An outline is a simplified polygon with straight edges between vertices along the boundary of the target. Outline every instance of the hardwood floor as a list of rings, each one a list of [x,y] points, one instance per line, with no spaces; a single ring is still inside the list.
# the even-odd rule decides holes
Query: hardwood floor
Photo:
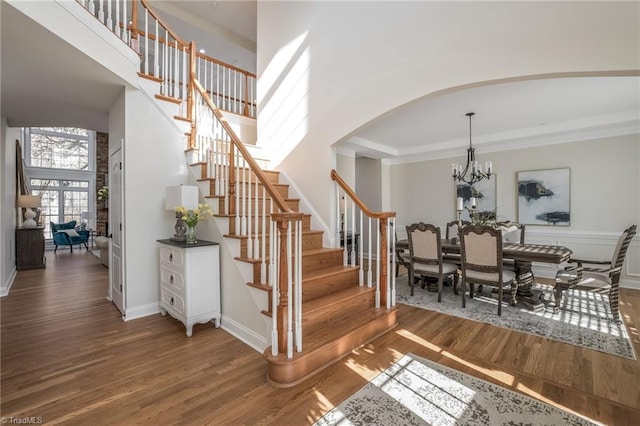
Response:
[[[260,354],[222,330],[209,325],[195,325],[193,337],[187,339],[181,322],[159,315],[123,322],[117,309],[105,299],[108,283],[107,270],[87,251],[47,254],[47,269],[19,272],[9,296],[1,299],[1,415],[5,417],[41,417],[46,424],[111,425],[131,424],[300,425],[312,423],[406,353],[410,352],[604,423],[615,425],[636,425],[640,411],[640,361],[621,358],[526,334],[406,306],[399,305],[399,326],[300,385],[286,389],[272,388],[266,381],[267,363]],[[622,290],[620,308],[636,351],[640,355],[640,291]]]

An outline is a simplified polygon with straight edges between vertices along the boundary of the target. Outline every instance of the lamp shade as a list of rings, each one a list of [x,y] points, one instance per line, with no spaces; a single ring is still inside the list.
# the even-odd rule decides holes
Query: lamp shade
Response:
[[[18,198],[18,207],[33,208],[42,206],[41,205],[41,198],[40,196],[28,195],[19,195]]]
[[[199,197],[197,186],[187,186],[181,185],[179,186],[167,187],[165,191],[165,208],[168,210],[173,210],[179,206],[183,206],[188,210],[192,210],[198,207]]]

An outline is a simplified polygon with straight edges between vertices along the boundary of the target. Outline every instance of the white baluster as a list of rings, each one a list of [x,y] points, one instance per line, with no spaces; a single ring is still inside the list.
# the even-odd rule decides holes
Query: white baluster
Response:
[[[350,199],[346,196],[345,192],[344,212],[343,217],[343,228],[341,238],[341,245],[343,249],[343,266],[347,266],[348,262],[348,257],[347,236],[349,227],[348,222],[349,214],[348,216],[349,207],[349,203]]]
[[[165,29],[165,40],[162,45],[163,49],[163,56],[162,61],[163,65],[162,70],[162,75],[163,83],[161,89],[161,94],[167,96],[169,89],[168,68],[169,64],[168,60],[168,56],[167,33]]]
[[[216,106],[220,108],[220,65],[216,63]]]
[[[172,97],[179,98],[179,85],[178,87],[179,81],[179,47],[177,39],[173,39],[174,46],[173,49],[173,76],[172,74],[173,80],[173,86]]]
[[[247,180],[247,166],[244,157],[242,157],[242,184],[240,188],[237,188],[238,192],[242,192],[242,206],[241,223],[241,227],[242,231],[241,235],[247,235],[247,198],[246,194],[244,190],[244,186]]]
[[[292,359],[293,355],[293,303],[294,303],[292,283],[292,264],[291,260],[292,248],[292,227],[289,221],[289,226],[287,227],[286,255],[288,300],[289,299],[287,306],[287,357]]]
[[[380,279],[381,275],[380,272],[381,268],[380,263],[380,240],[379,236],[380,224],[380,219],[376,219],[376,226],[378,238],[376,238],[376,253],[377,257],[376,266],[376,293],[375,300],[376,308],[380,308]]]
[[[239,164],[240,164],[237,154],[234,157],[234,162],[233,167],[235,167],[236,171],[235,198],[236,208],[235,223],[236,235],[241,235],[241,224],[240,215],[241,211],[240,209],[241,205],[240,200],[240,192],[238,188],[238,183],[240,179],[240,169]],[[233,142],[229,140],[230,147]]]
[[[129,39],[128,34],[128,25],[127,10],[128,12],[127,0],[123,0],[123,6],[122,13],[123,17],[122,20],[123,28],[122,33],[122,37],[121,37],[124,42],[127,43]],[[136,1],[138,0],[133,0]]]
[[[357,248],[354,258],[357,256],[359,259],[358,266],[359,264],[359,285],[363,287],[364,281],[363,256],[363,251],[361,245],[362,230],[363,228],[362,223],[363,225],[363,212],[364,211],[360,210],[359,217],[359,223],[357,229],[360,234],[359,236],[353,235],[354,241],[354,245],[356,241],[358,241]],[[358,237],[358,240],[354,239]]]
[[[224,145],[223,159],[223,163],[225,167],[225,175],[223,189],[225,196],[225,214],[229,214],[231,200],[227,189],[228,185],[231,167],[230,162],[229,154],[231,149],[230,144],[228,140],[228,135],[222,132]]]
[[[113,33],[114,31],[113,23],[112,10],[112,5],[111,0],[106,0],[108,1],[107,8],[107,16],[106,25]]]
[[[262,219],[261,217],[262,225],[262,247],[261,254],[262,258],[261,269],[261,278],[264,280],[266,277],[266,259],[267,255],[266,248],[267,233],[266,226],[266,216],[267,218],[266,210],[267,198],[266,187],[263,186],[262,197],[263,197],[262,210]]]
[[[247,177],[248,177],[246,186],[243,186],[242,191],[247,203],[246,219],[247,221],[247,253],[248,257],[253,258],[253,244],[252,215],[253,200],[251,198],[252,193],[251,189],[253,174],[251,169],[247,165]],[[257,199],[255,202],[257,203]]]
[[[185,101],[187,100],[188,87],[188,83],[189,79],[187,76],[187,68],[188,60],[187,47],[183,46],[182,50],[183,54],[182,69],[182,92],[181,90],[182,96],[182,100]],[[184,114],[185,116],[188,114]]]
[[[149,39],[148,22],[148,16],[149,14],[147,9],[145,7],[144,22],[144,29],[145,45],[145,49],[143,58],[144,68],[144,73],[148,75],[149,73],[149,65],[148,67],[149,55],[148,43]]]
[[[105,21],[103,0],[100,0],[99,3],[98,16],[98,18],[103,24]]]
[[[372,218],[368,216],[368,260],[367,283],[367,287],[372,288],[372,259],[373,255],[372,248],[372,231],[371,227],[372,223]]]
[[[295,277],[296,299],[295,297],[296,305],[296,348],[297,352],[302,352],[302,269],[301,265],[302,253],[302,220],[295,221],[297,239],[296,248],[296,253],[294,258],[295,266]]]
[[[390,250],[392,258],[391,281],[391,305],[396,307],[396,276],[395,272],[397,259],[396,258],[396,252],[395,227],[396,223],[395,222],[395,218],[391,218],[392,224],[393,235],[391,237],[391,250]]]
[[[254,227],[255,225],[254,234],[254,245],[253,243],[254,258],[258,258],[260,255],[259,251],[260,245],[259,236],[260,232],[259,221],[259,206],[258,202],[259,198],[259,181],[257,175],[255,177],[255,198],[254,219]],[[266,202],[266,199],[263,198],[262,203],[263,207]],[[264,234],[263,237],[264,240]]]
[[[335,205],[335,211],[336,215],[335,216],[336,220],[335,224],[335,235],[334,240],[333,247],[339,247],[340,239],[341,215],[340,191],[340,189],[337,183],[335,183],[335,192],[336,196]]]
[[[117,0],[115,2],[115,14],[116,20],[115,18],[114,33],[120,38],[121,38],[122,30],[120,27],[120,22],[122,22],[124,26],[125,24],[126,26],[126,21],[120,21],[120,2],[121,1]],[[123,5],[124,7],[125,0],[123,0]]]

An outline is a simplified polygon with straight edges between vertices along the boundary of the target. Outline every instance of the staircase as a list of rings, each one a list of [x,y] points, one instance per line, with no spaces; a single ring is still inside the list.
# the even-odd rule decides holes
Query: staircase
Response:
[[[198,53],[194,42],[187,43],[166,25],[145,0],[133,0],[128,7],[111,7],[114,0],[105,0],[107,4],[83,1],[79,2],[141,56],[140,76],[144,86],[153,88],[157,102],[175,106],[179,112],[173,116],[178,128],[184,128],[187,140],[186,159],[203,195],[211,206],[220,229],[225,231],[223,244],[238,248],[235,260],[241,271],[248,271],[246,285],[257,291],[256,306],[269,324],[272,345],[263,352],[269,366],[267,378],[275,387],[293,386],[397,326],[394,283],[388,280],[388,223],[396,213],[370,213],[345,182],[331,174],[352,205],[352,215],[358,209],[369,217],[369,234],[373,216],[379,228],[374,227],[378,245],[375,278],[372,263],[371,236],[368,255],[356,254],[351,265],[342,247],[323,247],[324,232],[311,229],[311,215],[300,213],[300,200],[290,197],[288,184],[281,182],[280,172],[262,169],[228,124],[220,109],[255,118],[255,76]],[[354,220],[350,229],[365,229]]]
[[[375,287],[359,286],[359,266],[344,265],[344,249],[323,247],[323,231],[311,229],[311,215],[305,214],[302,219],[302,326],[304,333],[302,352],[294,352],[292,359],[285,352],[272,356],[272,348],[268,347],[263,354],[269,365],[267,378],[274,386],[283,387],[293,386],[398,325],[396,309],[375,308]],[[266,300],[271,300],[272,287],[263,281],[261,271],[262,258],[254,258],[248,253],[249,237],[238,232],[234,215],[216,213],[215,217],[228,221],[229,234],[224,235],[226,239],[240,240],[240,249],[235,258],[237,262],[248,264],[253,267],[253,277],[246,285],[264,291]],[[207,164],[201,161],[189,164],[214,211],[221,212],[229,211],[224,196],[212,195],[215,182],[213,178],[205,177]],[[264,171],[293,212],[298,212],[300,200],[289,197],[289,186],[280,182],[280,174],[276,171]],[[265,200],[254,196],[251,200],[260,211]],[[268,308],[261,311],[268,318],[272,317],[272,303],[267,303]],[[270,236],[259,230],[258,237],[259,241]],[[249,193],[256,194],[253,186]]]

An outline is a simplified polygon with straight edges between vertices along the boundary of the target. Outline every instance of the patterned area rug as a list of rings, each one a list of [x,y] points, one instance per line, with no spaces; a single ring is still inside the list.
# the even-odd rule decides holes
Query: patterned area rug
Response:
[[[631,359],[637,359],[624,323],[612,321],[607,297],[594,292],[576,289],[568,290],[564,293],[559,311],[554,314],[553,303],[540,311],[530,311],[526,307],[518,305],[514,307],[503,301],[502,317],[497,315],[497,300],[491,296],[491,287],[485,287],[482,294],[466,301],[466,308],[461,308],[461,295],[455,296],[451,287],[443,287],[442,303],[437,303],[437,292],[430,292],[416,284],[414,296],[410,296],[410,288],[407,284],[406,275],[398,278],[396,287],[397,302],[413,306],[520,331]],[[545,301],[554,300],[551,287],[535,283],[533,288],[545,292]]]
[[[407,354],[394,364],[317,422],[317,426],[336,425],[508,425],[594,425],[598,424],[545,403],[411,354]]]

